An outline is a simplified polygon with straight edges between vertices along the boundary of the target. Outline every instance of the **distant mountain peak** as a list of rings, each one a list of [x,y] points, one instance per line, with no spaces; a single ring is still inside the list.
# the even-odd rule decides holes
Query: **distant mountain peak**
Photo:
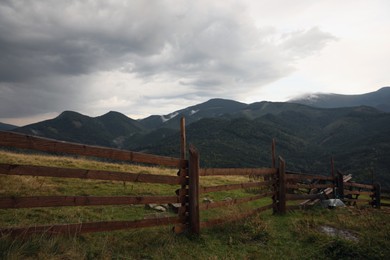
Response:
[[[390,112],[390,87],[385,87],[373,92],[362,94],[347,95],[330,93],[311,93],[300,96],[287,101],[293,103],[297,103],[312,106],[322,108],[354,107],[355,106],[370,106],[385,112]]]
[[[66,110],[61,113],[61,114],[56,117],[56,119],[67,118],[79,118],[81,117],[90,118],[90,117],[74,111],[68,110]]]
[[[130,119],[130,118],[123,114],[119,112],[115,111],[111,111],[107,112],[107,113],[97,117],[98,118],[121,118]]]

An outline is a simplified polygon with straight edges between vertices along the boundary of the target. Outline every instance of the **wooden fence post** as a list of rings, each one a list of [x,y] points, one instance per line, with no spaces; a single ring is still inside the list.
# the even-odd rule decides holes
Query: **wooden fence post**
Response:
[[[186,159],[186,134],[185,121],[185,117],[182,117],[181,120],[180,124],[181,132],[180,138],[181,144],[181,159],[184,160]]]
[[[286,187],[285,168],[285,162],[282,157],[279,157],[279,172],[278,170],[279,176],[279,180],[278,199],[278,213],[281,214],[285,214],[286,212]]]
[[[177,234],[183,233],[188,227],[188,223],[187,214],[188,210],[187,205],[187,198],[186,194],[188,194],[187,183],[183,183],[180,188],[176,192],[180,199],[180,203],[181,205],[178,209],[178,215],[183,223],[174,225],[173,231]],[[180,127],[181,131],[180,138],[180,157],[182,162],[181,165],[182,165],[177,175],[184,179],[188,180],[188,174],[189,170],[188,167],[188,163],[186,160],[186,137],[185,122],[185,118],[183,117],[181,118]]]
[[[276,168],[276,163],[275,146],[275,140],[273,137],[272,141],[271,150],[272,168]],[[273,178],[270,176],[264,176],[264,180],[267,181],[271,180]]]
[[[377,184],[374,184],[374,197],[372,198],[373,200],[373,204],[372,202],[373,207],[380,209],[381,207],[381,187],[379,183],[375,183]]]
[[[342,173],[338,171],[337,174],[337,191],[336,193],[338,194],[335,194],[336,198],[340,199],[344,199],[344,184],[343,175]]]
[[[200,159],[199,158],[199,154],[196,148],[192,145],[190,145],[189,150],[189,220],[190,232],[198,235],[200,232],[200,224],[199,203],[199,163]]]
[[[337,197],[336,192],[336,186],[337,182],[334,172],[334,159],[332,155],[331,157],[331,174],[333,186],[333,198],[336,198]]]
[[[273,181],[272,188],[273,194],[272,198],[273,208],[273,214],[277,214],[279,210],[278,211],[279,203],[278,205],[279,197],[279,185],[278,181],[279,179],[279,175],[278,170],[276,173],[272,175],[271,180]]]

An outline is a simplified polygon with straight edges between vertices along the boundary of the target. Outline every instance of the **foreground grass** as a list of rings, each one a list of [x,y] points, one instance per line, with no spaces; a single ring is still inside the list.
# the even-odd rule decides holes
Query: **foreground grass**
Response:
[[[376,209],[364,208],[339,208],[332,210],[318,208],[308,211],[291,212],[284,216],[276,216],[268,211],[240,221],[202,230],[201,235],[197,237],[186,234],[176,235],[171,231],[172,226],[89,234],[77,236],[54,236],[36,235],[29,238],[14,238],[0,234],[0,258],[5,259],[387,259],[390,255],[390,236],[389,211]],[[74,179],[63,179],[36,177],[0,176],[0,196],[62,195],[172,195],[177,186],[142,184],[100,181],[82,181]],[[73,207],[0,210],[0,227],[23,226],[56,223],[77,223],[89,221],[141,219],[157,213],[140,206],[114,206],[112,207]],[[26,155],[0,151],[0,163],[26,164],[136,172],[171,175],[175,175],[178,170],[148,167],[125,164],[106,163],[84,159],[37,155]],[[248,209],[268,204],[270,199],[266,199],[231,207],[202,212],[202,220],[238,213]],[[235,198],[253,195],[256,190],[241,190],[232,192],[223,192],[206,194],[202,197],[218,200],[228,197]],[[241,176],[232,178],[202,178],[201,184],[206,186],[249,181]],[[330,236],[321,230],[325,226],[348,232],[356,239],[349,240],[340,236]]]
[[[390,229],[387,222],[389,215],[380,210],[339,208],[334,210],[316,209],[312,211],[291,213],[284,216],[273,216],[269,211],[235,223],[231,223],[209,229],[204,229],[199,237],[194,237],[186,235],[176,235],[171,232],[169,227],[164,227],[125,231],[82,235],[77,237],[55,237],[35,236],[26,240],[22,240],[6,237],[0,238],[0,247],[1,257],[7,259],[138,259],[388,259],[390,252]],[[333,237],[325,234],[319,228],[324,225],[333,227],[350,232],[356,236],[357,241],[350,241],[337,236]]]

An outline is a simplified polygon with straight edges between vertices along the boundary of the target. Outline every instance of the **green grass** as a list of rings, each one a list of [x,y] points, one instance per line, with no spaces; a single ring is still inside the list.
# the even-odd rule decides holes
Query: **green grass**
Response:
[[[349,207],[330,210],[317,208],[307,211],[290,212],[284,216],[273,215],[270,210],[239,221],[201,230],[199,237],[186,234],[176,235],[171,231],[171,226],[97,233],[74,236],[54,236],[36,235],[22,239],[0,234],[0,259],[7,259],[387,259],[390,254],[390,239],[389,210],[380,210],[364,207]],[[69,179],[19,176],[0,176],[0,196],[59,195],[173,195],[177,185],[161,185]],[[91,221],[140,219],[158,214],[139,205],[130,206],[78,207],[19,209],[0,210],[0,227],[32,226],[40,224],[77,223]],[[86,159],[36,155],[26,155],[0,151],[0,163],[11,163],[55,166],[73,168],[99,169],[175,175],[178,170],[123,164],[105,163]],[[202,220],[217,218],[243,212],[250,209],[269,204],[270,198],[219,209],[214,209],[200,212]],[[217,201],[228,197],[237,198],[253,195],[260,190],[249,189],[227,192],[201,194],[201,204],[205,196]],[[200,185],[208,186],[242,182],[247,182],[249,178],[239,177],[217,178],[203,177]],[[329,236],[321,231],[321,226],[328,226],[349,232],[357,237],[357,241],[350,241],[338,236]]]

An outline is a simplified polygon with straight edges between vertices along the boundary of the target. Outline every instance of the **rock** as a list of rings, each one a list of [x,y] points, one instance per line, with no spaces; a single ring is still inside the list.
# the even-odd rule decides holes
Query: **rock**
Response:
[[[203,202],[206,203],[211,203],[215,202],[211,199],[206,197],[204,199],[203,197]]]
[[[343,239],[352,241],[356,242],[359,240],[357,236],[351,232],[347,230],[343,230],[339,229],[329,226],[320,226],[320,231],[330,236],[343,238]]]
[[[145,208],[148,209],[153,209],[157,206],[159,205],[156,204],[145,204]]]
[[[230,201],[234,200],[230,197],[227,197],[222,200],[224,201]]]
[[[160,206],[164,207],[167,211],[169,208],[168,204],[161,204]]]
[[[157,211],[164,212],[166,211],[166,207],[165,209],[164,207],[159,205],[159,206],[154,207],[153,209]]]
[[[171,210],[175,213],[178,213],[179,208],[181,207],[181,203],[170,203],[169,205],[168,203],[170,210]]]

